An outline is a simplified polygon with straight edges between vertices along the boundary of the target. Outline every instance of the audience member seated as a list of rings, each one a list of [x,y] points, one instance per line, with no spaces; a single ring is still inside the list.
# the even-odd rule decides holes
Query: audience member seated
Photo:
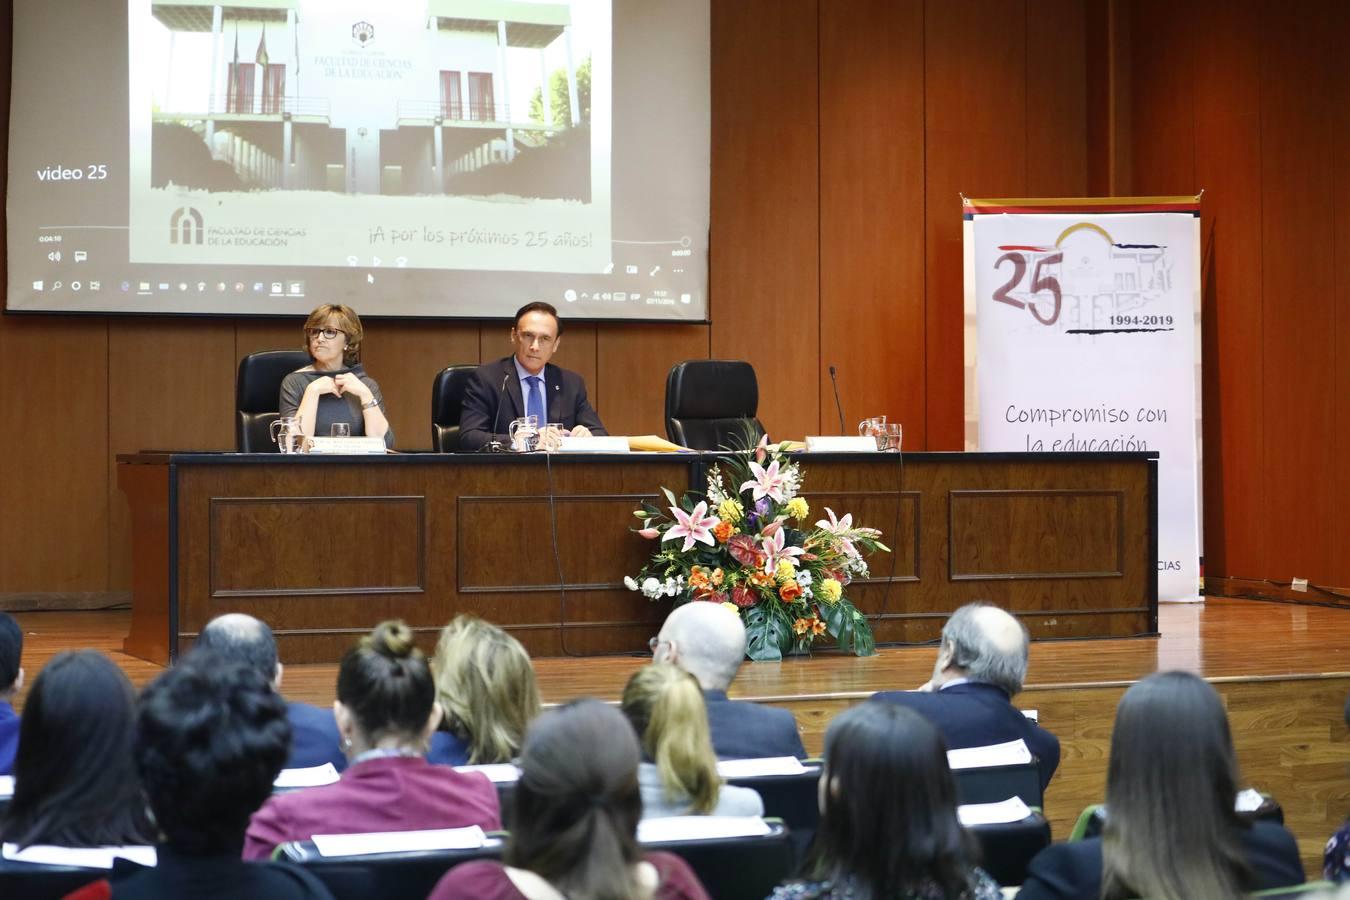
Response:
[[[503,862],[477,861],[460,864],[441,879],[428,900],[516,900],[569,897],[580,898],[616,897],[663,900],[702,900],[708,896],[688,865],[674,854],[655,852],[644,855],[635,837],[643,806],[637,776],[640,752],[637,740],[619,712],[596,700],[582,700],[544,714],[530,727],[520,758],[522,774],[514,795],[515,815]]]
[[[248,828],[244,850],[246,859],[266,858],[284,841],[311,839],[313,835],[451,828],[477,825],[486,830],[501,829],[498,796],[491,782],[480,773],[462,773],[448,767],[430,765],[424,755],[441,715],[429,666],[423,654],[414,647],[412,631],[402,621],[385,621],[344,656],[339,668],[335,717],[350,764],[337,783],[272,797],[254,816]]]
[[[1350,819],[1327,841],[1323,856],[1323,878],[1330,881],[1339,882],[1350,880]],[[1344,710],[1345,723],[1350,727],[1350,697],[1348,695]]]
[[[873,700],[902,704],[924,715],[939,728],[949,748],[956,749],[992,745],[1022,739],[1039,761],[1042,790],[1049,784],[1060,759],[1060,744],[1054,735],[1027,719],[1010,701],[1021,691],[1027,668],[1029,636],[1020,621],[999,608],[983,603],[972,603],[958,609],[945,624],[932,679],[916,691],[878,692]]]
[[[34,682],[27,699],[16,762],[14,795],[0,824],[0,841],[26,847],[37,844],[77,848],[154,844],[156,834],[145,811],[133,754],[136,730],[135,695],[130,681],[110,659],[94,650],[59,653],[48,662]]]
[[[714,751],[722,759],[792,756],[804,758],[806,754],[795,718],[790,711],[745,701],[729,701],[727,692],[745,656],[746,634],[741,617],[718,603],[690,602],[675,609],[666,619],[656,639],[653,651],[655,661],[673,664],[694,676],[703,692]]]
[[[896,705],[866,703],[843,712],[830,723],[825,740],[825,762],[819,795],[821,818],[814,844],[803,869],[804,878],[778,887],[772,900],[804,900],[808,898],[959,898],[963,900],[996,900],[1002,895],[997,884],[973,863],[978,848],[958,820],[954,780],[947,763],[945,743],[935,726],[917,713]]]
[[[697,680],[682,670],[669,664],[655,663],[639,670],[630,679],[623,694],[621,708],[640,740],[644,757],[638,768],[644,818],[692,815],[763,816],[763,801],[753,789],[722,784],[709,735],[707,714]]]
[[[1235,811],[1238,774],[1229,725],[1220,697],[1208,683],[1188,672],[1166,672],[1149,676],[1126,691],[1118,706],[1111,743],[1106,790],[1107,813],[1103,836],[1049,846],[1032,860],[1019,899],[1101,897],[1106,898],[1147,897],[1162,900],[1239,896],[1253,891],[1298,885],[1305,880],[1294,835],[1275,822],[1259,821],[1249,825]]]
[[[208,651],[255,668],[280,692],[284,667],[278,658],[276,642],[270,627],[262,621],[246,614],[232,613],[220,616],[208,622],[193,645],[193,652]],[[286,768],[305,768],[331,763],[340,771],[346,767],[346,759],[341,750],[340,739],[332,710],[291,701],[287,706],[287,718],[291,725],[292,741]]]
[[[167,898],[273,900],[331,900],[331,894],[311,873],[279,863],[246,863],[239,858],[249,817],[271,792],[273,781],[285,762],[290,742],[285,706],[265,677],[252,668],[205,652],[194,652],[149,685],[142,694],[135,754],[146,798],[163,837],[156,866],[111,884],[101,881],[71,895],[79,900],[110,897],[120,900]]]
[[[13,702],[24,681],[24,671],[21,665],[23,638],[22,630],[15,619],[7,613],[0,613],[0,775],[12,774],[20,729],[20,718],[14,709]]]
[[[442,630],[433,663],[439,705],[444,713],[439,730],[433,735],[428,760],[452,765],[506,763],[516,758],[530,722],[538,715],[541,705],[535,675],[528,653],[517,640],[498,627],[472,616],[460,615]]]

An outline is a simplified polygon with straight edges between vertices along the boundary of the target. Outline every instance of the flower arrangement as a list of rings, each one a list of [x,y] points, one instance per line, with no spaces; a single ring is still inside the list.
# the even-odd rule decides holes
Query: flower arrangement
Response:
[[[707,601],[724,603],[742,616],[748,634],[747,656],[754,660],[777,660],[790,651],[804,651],[827,636],[841,648],[863,657],[875,653],[874,639],[866,619],[846,597],[846,588],[855,579],[868,576],[866,553],[888,551],[878,530],[853,525],[851,513],[838,518],[832,509],[811,526],[808,501],[798,495],[804,475],[798,463],[787,457],[784,444],[769,445],[764,437],[752,450],[735,454],[709,471],[706,494],[690,493],[680,499],[663,487],[668,506],[664,510],[649,501],[633,513],[641,522],[635,533],[659,543],[659,548],[636,577],[625,577],[625,586],[653,600],[671,598],[676,602]]]

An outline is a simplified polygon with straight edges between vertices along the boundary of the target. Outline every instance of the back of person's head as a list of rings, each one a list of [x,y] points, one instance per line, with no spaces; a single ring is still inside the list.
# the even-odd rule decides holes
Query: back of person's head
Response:
[[[969,889],[974,852],[971,840],[958,821],[955,785],[940,732],[920,714],[895,704],[863,703],[836,716],[827,729],[821,803],[822,816],[807,869],[812,877],[852,882],[857,898],[885,898],[926,894],[930,882],[941,888],[941,896],[954,897]]]
[[[47,844],[70,847],[153,843],[155,834],[145,811],[133,756],[136,728],[135,695],[130,681],[110,659],[95,650],[57,653],[44,667],[29,692],[20,725],[19,745],[14,766],[15,792],[0,829],[2,840],[22,845]]]
[[[943,650],[950,654],[949,664],[962,669],[969,680],[993,684],[1002,688],[1012,696],[1021,691],[1027,668],[1029,637],[1024,625],[1004,610],[986,603],[978,602],[960,607],[947,621],[942,631]]]
[[[147,798],[156,821],[169,844],[181,853],[197,855],[240,854],[244,835],[249,818],[271,794],[273,782],[287,760],[291,735],[284,702],[258,670],[205,651],[195,651],[153,681],[142,693],[138,726],[136,758]]]
[[[644,753],[657,765],[668,799],[689,798],[691,813],[708,814],[716,807],[720,785],[702,691],[692,675],[670,664],[654,663],[638,670],[626,684],[621,703],[622,711],[639,737]]]
[[[517,640],[498,627],[473,616],[460,615],[442,630],[433,662],[438,699],[445,714],[445,726],[468,741],[471,764],[503,763],[513,759],[519,751],[528,725],[539,713],[541,704],[534,671],[528,654]]]
[[[11,614],[0,612],[0,694],[6,693],[15,687],[21,670],[21,662],[23,643],[23,631]]]
[[[193,646],[193,652],[210,651],[223,658],[231,659],[254,668],[271,682],[276,678],[278,667],[278,656],[276,642],[270,627],[255,617],[240,613],[230,613],[213,618],[202,629]]]
[[[693,675],[703,689],[726,691],[734,679],[745,655],[747,636],[741,617],[719,603],[691,602],[678,607],[669,614],[658,637],[669,649],[665,651],[673,663]],[[658,645],[658,660],[663,649]]]
[[[1242,822],[1235,810],[1237,767],[1227,717],[1220,698],[1210,685],[1192,673],[1174,671],[1154,674],[1130,687],[1119,702],[1112,736],[1106,788],[1107,818],[1104,834],[1103,897],[1146,896],[1163,900],[1208,896],[1237,896],[1251,887],[1241,839]]]
[[[356,726],[370,745],[389,737],[416,741],[425,730],[436,699],[435,686],[426,657],[415,647],[413,631],[402,620],[388,620],[381,623],[344,655],[340,665],[337,684],[337,699],[351,715]]]
[[[543,714],[530,726],[520,756],[521,775],[515,792],[513,822],[504,857],[506,864],[535,872],[572,900],[625,900],[641,896],[633,869],[642,857],[635,833],[643,809],[636,771],[640,756],[639,743],[619,711],[596,700],[580,700]]]

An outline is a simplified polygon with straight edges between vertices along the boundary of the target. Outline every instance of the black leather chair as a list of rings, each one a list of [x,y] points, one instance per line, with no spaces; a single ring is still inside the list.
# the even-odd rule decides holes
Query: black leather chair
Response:
[[[780,818],[789,829],[798,861],[803,859],[815,835],[820,819],[818,787],[822,764],[820,760],[806,760],[807,771],[800,774],[728,778],[727,783],[752,789],[759,793],[764,803],[765,817]]]
[[[436,452],[458,452],[460,448],[460,417],[464,393],[470,376],[478,367],[474,365],[451,365],[439,372],[435,378],[432,391],[432,446]]]
[[[142,866],[123,859],[116,859],[112,869],[89,868],[61,865],[43,865],[19,863],[11,861],[0,861],[0,898],[23,898],[27,900],[57,900],[78,889],[94,882],[105,879],[115,882],[142,870]]]
[[[272,350],[249,354],[240,361],[236,386],[236,449],[242,453],[277,452],[277,445],[271,440],[270,425],[279,417],[278,408],[280,385],[286,375],[309,364],[309,355],[302,350]]]
[[[975,825],[968,829],[976,839],[982,852],[981,867],[1002,886],[1021,885],[1025,879],[1026,870],[1032,858],[1051,843],[1050,824],[1040,812],[1034,810],[1031,815],[1019,822],[1003,824]]]
[[[475,859],[499,859],[504,846],[500,835],[493,834],[485,847],[469,850],[446,850],[393,852],[344,857],[325,858],[318,851],[313,841],[288,842],[279,846],[273,854],[274,859],[303,865],[326,885],[336,900],[357,900],[361,898],[422,898],[428,895],[442,876],[455,865]]]
[[[747,434],[756,442],[766,431],[756,416],[758,401],[757,380],[752,366],[748,362],[731,360],[691,360],[676,364],[669,370],[666,386],[666,430],[670,441],[695,450],[738,449],[744,444]]]
[[[1043,799],[1038,762],[1034,756],[1030,762],[1016,765],[993,766],[952,770],[959,804],[976,804],[1000,802],[1016,795],[1030,808],[1043,808]]]

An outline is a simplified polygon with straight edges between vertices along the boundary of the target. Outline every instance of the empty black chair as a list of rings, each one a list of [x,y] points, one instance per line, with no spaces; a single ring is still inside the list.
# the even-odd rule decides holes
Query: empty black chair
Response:
[[[240,360],[236,386],[236,450],[250,453],[277,452],[277,446],[271,439],[270,426],[280,416],[278,411],[280,386],[286,375],[309,364],[311,359],[303,350],[271,350],[251,354]]]
[[[976,804],[1000,802],[1016,795],[1030,808],[1043,808],[1043,798],[1038,761],[1034,756],[1030,762],[1012,765],[954,769],[953,774],[959,804]]]
[[[781,819],[788,828],[799,861],[804,858],[818,828],[820,816],[818,792],[818,784],[821,773],[820,760],[807,760],[807,771],[800,774],[727,778],[727,783],[752,789],[759,793],[764,803],[765,816]]]
[[[974,835],[982,851],[980,866],[1002,886],[1021,885],[1024,881],[1027,868],[1032,858],[1051,843],[1050,824],[1040,812],[1033,811],[1030,816],[1018,822],[970,826],[968,830]]]
[[[757,380],[752,366],[748,362],[731,360],[691,360],[676,364],[669,370],[666,386],[666,430],[670,441],[695,450],[715,450],[740,447],[748,436],[755,442],[766,432],[757,417],[758,393]]]
[[[793,875],[795,870],[795,853],[789,830],[781,821],[769,819],[770,833],[762,836],[681,840],[666,842],[643,842],[643,850],[671,852],[683,858],[694,871],[710,896],[722,900],[761,900],[769,895],[775,886]]]
[[[478,367],[474,365],[451,365],[439,372],[435,378],[432,391],[432,446],[436,452],[458,452],[460,448],[460,416],[465,389],[472,374]]]
[[[469,850],[442,850],[394,852],[342,857],[325,858],[318,851],[312,840],[291,842],[280,845],[273,854],[274,859],[303,865],[326,885],[336,900],[380,897],[397,898],[425,898],[448,870],[463,862],[483,858],[499,859],[504,845],[501,838],[494,834],[483,847]]]

